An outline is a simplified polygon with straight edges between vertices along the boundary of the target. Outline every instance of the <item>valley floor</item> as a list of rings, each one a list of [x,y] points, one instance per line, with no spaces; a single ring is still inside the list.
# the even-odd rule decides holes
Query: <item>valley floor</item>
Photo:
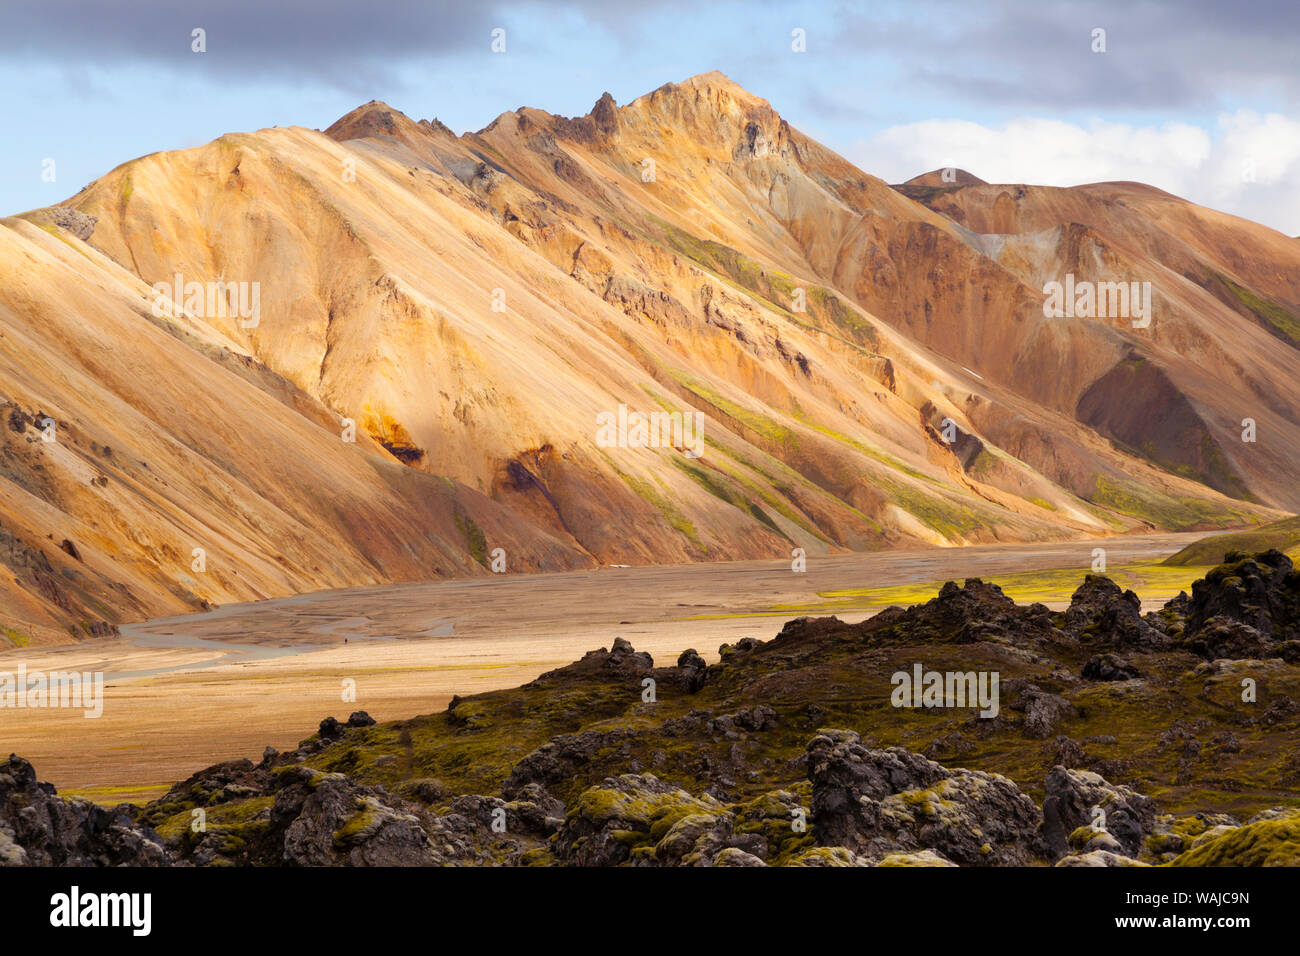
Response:
[[[756,561],[526,575],[323,592],[123,626],[121,639],[50,648],[25,648],[0,653],[0,671],[103,671],[107,683],[103,716],[89,720],[73,709],[7,710],[0,725],[0,749],[25,756],[63,794],[80,794],[105,804],[152,799],[199,768],[240,755],[256,759],[267,745],[287,750],[311,734],[322,717],[365,710],[381,722],[444,710],[451,696],[514,687],[622,636],[666,665],[691,646],[712,663],[719,645],[748,636],[768,639],[791,617],[831,613],[857,622],[893,600],[908,604],[931,597],[943,580],[975,576],[1002,582],[1013,597],[1062,607],[1093,561],[1093,548],[1106,548],[1109,573],[1121,583],[1129,573],[1146,609],[1156,607],[1204,569],[1153,569],[1161,558],[1204,536],[1196,533],[1148,535],[1061,543],[843,555],[811,558],[805,573],[792,573],[789,562]],[[355,700],[343,700],[346,681],[355,681]]]

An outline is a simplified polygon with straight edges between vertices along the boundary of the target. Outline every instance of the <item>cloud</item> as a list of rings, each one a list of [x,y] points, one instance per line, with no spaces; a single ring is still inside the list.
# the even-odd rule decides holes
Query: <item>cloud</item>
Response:
[[[862,169],[897,183],[934,168],[958,166],[990,182],[1067,186],[1100,181],[1133,180],[1147,183],[1201,204],[1253,219],[1292,235],[1300,234],[1300,193],[1294,186],[1300,175],[1300,122],[1278,114],[1262,114],[1245,109],[1220,115],[1212,130],[1181,123],[1138,126],[1096,120],[1084,125],[1037,117],[1019,118],[993,127],[963,120],[936,120],[893,126],[853,146],[847,155]]]
[[[639,0],[635,3],[604,0],[475,0],[201,0],[184,4],[171,0],[129,0],[129,5],[68,0],[43,0],[39,3],[0,4],[0,55],[87,66],[153,65],[200,66],[238,78],[271,74],[291,74],[340,81],[353,72],[389,76],[395,62],[433,56],[489,53],[493,30],[517,21],[537,37],[536,25],[576,20],[607,36],[621,37],[643,46],[645,35],[638,25],[649,16],[679,15],[696,7],[687,0]],[[191,49],[192,30],[206,30],[207,50],[201,57]]]
[[[1138,4],[1130,0],[1036,0],[995,0],[971,6],[944,0],[912,0],[903,16],[883,19],[877,12],[848,14],[842,23],[840,48],[890,58],[899,64],[901,86],[970,103],[1063,111],[1232,108],[1230,97],[1246,89],[1279,103],[1300,103],[1300,73],[1293,68],[1300,35],[1300,5],[1291,0],[1146,0]],[[1093,52],[1093,30],[1105,30],[1105,52]]]
[[[208,72],[213,79],[243,80],[272,75],[320,78],[339,86],[359,88],[391,75],[390,65],[396,60],[478,48],[488,52],[492,28],[502,20],[499,5],[448,2],[408,3],[379,0],[231,0],[180,5],[171,0],[133,0],[128,6],[79,0],[44,0],[29,4],[7,4],[0,11],[0,56],[85,67],[157,65]],[[193,29],[206,31],[206,53],[191,50]]]

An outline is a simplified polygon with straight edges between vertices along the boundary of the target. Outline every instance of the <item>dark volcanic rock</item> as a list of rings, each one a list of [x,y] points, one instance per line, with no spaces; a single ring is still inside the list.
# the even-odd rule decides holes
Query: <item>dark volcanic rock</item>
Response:
[[[1251,657],[1280,656],[1293,663],[1300,660],[1300,589],[1300,577],[1288,556],[1274,549],[1251,556],[1238,552],[1229,552],[1224,563],[1193,584],[1191,599],[1186,602],[1183,646],[1194,653],[1207,658],[1225,657],[1239,659]]]
[[[559,829],[566,813],[564,804],[549,794],[541,785],[534,783],[522,787],[514,800],[508,801],[499,798],[471,795],[457,797],[451,804],[451,812],[469,817],[491,832],[523,834],[544,838],[549,837]],[[503,829],[493,831],[498,822]]]
[[[688,649],[679,656],[677,663],[681,684],[688,693],[695,693],[704,685],[707,675],[707,665],[703,658],[693,649]]]
[[[38,782],[32,764],[12,754],[0,767],[0,866],[169,866],[175,861],[160,838],[151,828],[136,823],[120,808],[106,809],[83,799],[58,797],[50,784]]]
[[[515,799],[530,783],[549,787],[570,780],[601,751],[619,744],[635,736],[636,732],[628,729],[608,732],[592,731],[556,736],[520,760],[501,789],[506,798]]]
[[[1120,649],[1155,650],[1170,643],[1168,635],[1152,626],[1140,613],[1140,598],[1132,591],[1123,591],[1111,580],[1101,575],[1089,574],[1072,595],[1070,607],[1065,613],[1066,631],[1083,643],[1095,646]]]
[[[284,785],[277,794],[271,813],[271,839],[282,834],[281,864],[301,866],[413,866],[442,865],[469,854],[467,844],[433,815],[380,789],[361,785],[342,774],[325,774],[302,767],[285,773]]]
[[[1023,729],[1027,736],[1037,739],[1045,739],[1054,735],[1061,720],[1076,716],[1076,711],[1072,704],[1062,696],[1044,691],[1035,685],[1030,684],[1024,687],[1016,701],[1011,704],[1011,709],[1022,712],[1025,716]]]
[[[694,813],[700,817],[700,830],[696,837],[719,825],[720,804],[708,798],[698,799],[677,787],[650,775],[626,774],[606,779],[580,796],[554,841],[555,853],[566,863],[583,866],[607,866],[629,862],[633,847],[639,843],[649,843],[655,822],[671,813],[681,819]],[[648,866],[654,858],[648,855],[640,861]]]
[[[264,794],[272,784],[274,777],[269,771],[269,764],[254,765],[249,759],[239,759],[214,765],[196,773],[171,788],[156,804],[166,807],[181,806],[213,807],[231,801]]]
[[[1019,606],[1004,594],[999,585],[968,577],[962,586],[950,581],[944,584],[938,596],[928,602],[904,610],[891,608],[860,624],[851,626],[874,643],[889,644],[973,644],[983,642],[1014,646],[1018,648],[1045,647],[1062,639],[1061,633],[1054,627],[1050,611],[1043,605]]]
[[[697,797],[650,774],[626,774],[608,778],[581,794],[553,842],[554,852],[561,861],[569,865],[596,866],[627,864],[642,866],[762,866],[770,848],[765,837],[758,832],[736,832],[736,814],[709,796]],[[778,793],[770,795],[781,811],[787,810]],[[787,827],[788,816],[779,824]]]
[[[1097,681],[1120,681],[1138,678],[1141,674],[1137,667],[1128,661],[1113,654],[1108,653],[1095,656],[1089,659],[1082,668],[1081,676],[1086,680]]]
[[[583,678],[594,679],[620,679],[635,678],[647,675],[655,668],[652,656],[645,652],[637,652],[628,641],[620,637],[615,639],[610,650],[600,649],[587,652],[579,661],[543,674],[525,687],[529,687],[557,681]]]
[[[1105,831],[1112,835],[1118,843],[1121,852],[1128,856],[1136,856],[1141,850],[1144,836],[1152,831],[1156,815],[1156,805],[1153,800],[1126,787],[1112,785],[1096,773],[1057,766],[1046,777],[1042,830],[1043,839],[1055,860],[1068,853],[1070,836],[1077,828],[1094,825],[1094,810],[1100,808],[1105,816]]]
[[[1288,556],[1274,549],[1250,556],[1237,552],[1229,552],[1224,563],[1193,584],[1187,617],[1188,634],[1192,635],[1214,617],[1224,617],[1250,626],[1269,638],[1288,639],[1293,638],[1300,614],[1300,581]]]
[[[1002,776],[967,770],[951,770],[899,747],[875,751],[864,746],[855,732],[838,730],[821,733],[808,744],[808,773],[813,786],[813,817],[817,842],[823,846],[838,846],[864,856],[882,856],[896,851],[931,849],[960,865],[1023,865],[1043,855],[1038,832],[1041,818],[1036,805],[1009,780]]]
[[[1192,635],[1183,641],[1183,648],[1209,660],[1222,659],[1239,660],[1261,658],[1270,656],[1269,642],[1264,634],[1251,625],[1223,616],[1214,616],[1201,623]]]

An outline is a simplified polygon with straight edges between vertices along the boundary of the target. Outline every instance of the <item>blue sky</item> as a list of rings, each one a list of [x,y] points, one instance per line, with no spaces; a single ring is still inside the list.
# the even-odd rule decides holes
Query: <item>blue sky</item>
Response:
[[[606,89],[622,104],[667,82],[716,69],[768,100],[789,122],[891,183],[940,165],[959,165],[988,180],[1066,185],[1103,179],[1143,180],[1200,202],[1300,235],[1300,73],[1293,66],[1300,42],[1300,4],[1262,0],[1239,2],[1129,0],[962,3],[928,0],[905,3],[619,2],[356,3],[352,0],[227,0],[221,3],[130,0],[112,5],[47,0],[0,11],[0,123],[6,134],[0,157],[0,215],[58,202],[120,163],[152,151],[197,145],[229,132],[284,124],[323,128],[363,101],[381,98],[414,118],[438,118],[458,132],[482,128],[503,111],[527,105],[566,115],[583,114]],[[206,53],[191,52],[191,30],[206,30]],[[492,30],[506,30],[506,53],[492,53]],[[806,32],[806,53],[790,49],[795,28]],[[55,182],[42,181],[46,159],[54,159]],[[1097,28],[1105,29],[1105,52],[1093,52]]]

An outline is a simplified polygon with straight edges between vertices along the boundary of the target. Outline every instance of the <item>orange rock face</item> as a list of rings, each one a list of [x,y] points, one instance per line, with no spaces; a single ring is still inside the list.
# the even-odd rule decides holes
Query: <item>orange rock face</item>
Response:
[[[800,133],[764,102],[716,73],[665,86],[621,108],[606,93],[588,116],[570,119],[521,108],[464,137],[372,101],[321,132],[293,127],[224,136],[201,148],[147,156],[119,167],[62,205],[0,222],[0,399],[0,542],[2,623],[40,640],[84,635],[85,626],[314,589],[490,571],[498,547],[508,571],[784,556],[842,550],[1056,538],[1233,525],[1299,508],[1300,247],[1295,240],[1131,183],[1065,189],[988,185],[965,171],[931,173],[891,188]],[[1046,317],[1044,286],[1069,274],[1081,283],[1150,282],[1150,325],[1135,329],[1128,316]],[[623,407],[643,416],[702,416],[700,455],[673,441],[602,441],[598,422]],[[187,285],[256,284],[256,308],[221,309],[221,295],[188,296]],[[1243,418],[1256,422],[1258,441],[1242,442]],[[56,441],[41,438],[44,418],[57,420]],[[186,301],[160,311],[179,284]]]

